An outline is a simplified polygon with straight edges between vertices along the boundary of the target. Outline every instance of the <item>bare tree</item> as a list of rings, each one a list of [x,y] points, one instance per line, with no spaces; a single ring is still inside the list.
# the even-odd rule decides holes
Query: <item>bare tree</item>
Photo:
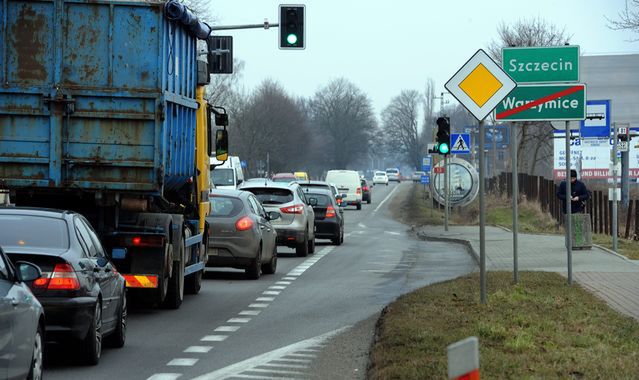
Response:
[[[184,4],[196,14],[198,18],[207,23],[211,26],[216,20],[213,14],[210,0],[182,0]]]
[[[411,164],[414,168],[420,167],[423,150],[423,145],[418,122],[419,118],[419,107],[424,101],[423,97],[418,91],[412,90],[404,90],[397,96],[392,98],[390,104],[383,110],[382,117],[383,130],[387,138],[387,142],[391,151],[396,151],[402,153],[405,160]]]
[[[376,132],[377,125],[370,99],[356,86],[344,78],[337,78],[316,92],[310,102],[311,122],[315,130],[327,137],[326,151],[327,155],[327,163],[333,168],[346,168],[349,164],[353,164],[355,160],[366,155],[369,150],[369,143]]]
[[[634,32],[639,33],[639,0],[626,0],[626,3],[624,9],[618,13],[618,19],[614,20],[608,19],[609,23],[609,27],[614,30],[630,30]]]
[[[259,161],[265,162],[267,153],[270,159],[271,171],[292,171],[296,169],[299,162],[303,161],[306,154],[305,142],[311,138],[306,123],[306,116],[296,100],[290,97],[277,82],[270,80],[265,80],[242,106],[238,113],[235,128],[229,128],[231,149],[247,159],[249,172],[256,173]]]
[[[511,25],[503,23],[498,27],[498,39],[491,42],[488,47],[489,53],[496,62],[501,62],[501,48],[506,47],[556,46],[567,44],[571,38],[564,29],[558,27],[540,18],[520,20]],[[547,158],[547,148],[552,140],[552,129],[549,123],[543,122],[524,122],[516,124],[519,136],[512,136],[511,144],[519,140],[518,161],[521,165],[518,169],[534,176],[537,169],[537,162],[542,158]]]
[[[434,112],[435,94],[435,84],[433,78],[428,78],[425,87],[423,98],[423,107],[424,115],[423,120],[422,141],[426,144],[433,141]]]
[[[211,77],[211,82],[207,87],[207,99],[211,104],[224,106],[234,102],[234,99],[239,91],[240,91],[239,84],[242,77],[242,73],[245,66],[245,62],[234,58],[234,65],[233,74],[213,74]]]

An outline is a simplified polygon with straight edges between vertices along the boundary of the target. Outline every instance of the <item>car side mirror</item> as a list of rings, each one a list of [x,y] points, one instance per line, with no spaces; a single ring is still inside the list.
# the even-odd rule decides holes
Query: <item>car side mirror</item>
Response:
[[[318,203],[316,198],[312,197],[311,197],[309,198],[308,199],[309,205],[313,206],[317,206],[317,202]]]
[[[42,271],[37,265],[27,262],[18,261],[16,263],[18,280],[22,282],[28,282],[36,280],[42,276]]]
[[[282,215],[278,212],[274,211],[270,211],[266,213],[267,219],[270,221],[276,220],[280,218],[281,216]]]

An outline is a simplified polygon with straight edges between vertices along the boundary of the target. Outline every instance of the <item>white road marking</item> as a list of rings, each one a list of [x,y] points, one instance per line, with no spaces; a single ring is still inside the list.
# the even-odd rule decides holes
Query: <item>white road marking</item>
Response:
[[[393,235],[401,235],[401,233],[392,231],[384,231],[385,233]]]
[[[195,358],[176,358],[167,363],[167,366],[192,366],[196,364],[199,359]]]
[[[254,308],[265,308],[269,306],[269,304],[263,303],[253,303],[249,305],[249,307]]]
[[[243,372],[249,372],[254,368],[263,366],[271,361],[303,349],[320,344],[350,327],[350,325],[315,337],[292,344],[263,354],[253,357],[195,378],[194,380],[221,380],[233,377],[244,377],[244,375],[239,375]]]
[[[271,362],[271,363],[276,362],[280,362],[280,361],[284,362],[301,363],[309,363],[313,360],[309,359],[299,359],[287,358],[285,359],[281,358],[283,359],[276,359],[272,361]]]
[[[191,346],[189,347],[182,352],[186,353],[207,353],[214,347],[210,346]]]
[[[259,315],[261,311],[259,310],[245,310],[238,313],[240,315],[248,315],[255,316]]]
[[[373,213],[377,213],[377,212],[382,206],[394,193],[399,187],[400,186],[396,186],[379,204],[374,210]]]
[[[229,337],[226,335],[209,335],[202,338],[201,337],[201,341],[208,341],[219,342],[224,341]]]
[[[267,295],[278,295],[282,292],[278,291],[265,291],[263,292],[262,293],[262,294]]]
[[[234,332],[240,329],[241,326],[219,326],[213,331],[216,332]]]
[[[297,279],[294,277],[284,277],[283,280],[289,281],[293,281]]]
[[[250,319],[252,318],[232,318],[228,320],[227,323],[247,323],[252,320]]]
[[[278,285],[274,286],[270,286],[269,289],[277,290],[281,290],[286,289],[286,286],[283,286]]]
[[[358,223],[358,227],[365,229],[367,228],[366,225],[365,225],[362,223]]]
[[[289,285],[293,282],[287,281],[279,281],[274,284],[278,285]]]
[[[303,372],[286,370],[272,369],[267,369],[255,368],[250,370],[250,372],[257,373],[263,373],[282,374],[286,374],[301,375],[305,374]]]
[[[273,297],[260,297],[256,298],[256,301],[261,302],[269,302],[274,301],[275,298]]]
[[[151,376],[146,380],[175,380],[182,376],[182,374],[172,373],[159,373]]]

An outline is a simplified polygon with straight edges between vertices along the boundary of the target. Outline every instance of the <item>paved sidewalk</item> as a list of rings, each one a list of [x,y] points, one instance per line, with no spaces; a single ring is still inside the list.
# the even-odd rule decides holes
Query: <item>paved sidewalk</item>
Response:
[[[573,279],[587,289],[606,301],[609,305],[620,312],[639,320],[639,265],[635,262],[600,248],[593,246],[591,250],[573,250],[572,260],[573,264]],[[567,257],[564,237],[560,235],[537,235],[518,233],[518,267],[520,271],[542,271],[557,272],[567,276]],[[498,227],[486,226],[486,270],[513,270],[513,251],[512,232]],[[440,226],[427,226],[416,229],[417,233],[426,239],[455,241],[467,244],[479,263],[479,226],[450,226],[448,233]]]

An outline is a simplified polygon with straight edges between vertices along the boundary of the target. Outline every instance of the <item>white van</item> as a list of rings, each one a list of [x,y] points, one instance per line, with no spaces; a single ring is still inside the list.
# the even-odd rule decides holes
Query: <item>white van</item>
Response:
[[[337,187],[340,194],[346,194],[346,197],[342,197],[342,204],[351,205],[355,205],[359,211],[361,210],[362,200],[362,189],[359,175],[357,171],[349,170],[331,170],[327,172],[325,181],[329,183],[334,183]]]
[[[238,156],[229,156],[227,161],[226,161],[221,165],[214,168],[211,172],[211,182],[214,187],[218,189],[236,189],[244,180],[244,176],[240,160]],[[211,164],[220,163],[215,158],[211,158]]]

